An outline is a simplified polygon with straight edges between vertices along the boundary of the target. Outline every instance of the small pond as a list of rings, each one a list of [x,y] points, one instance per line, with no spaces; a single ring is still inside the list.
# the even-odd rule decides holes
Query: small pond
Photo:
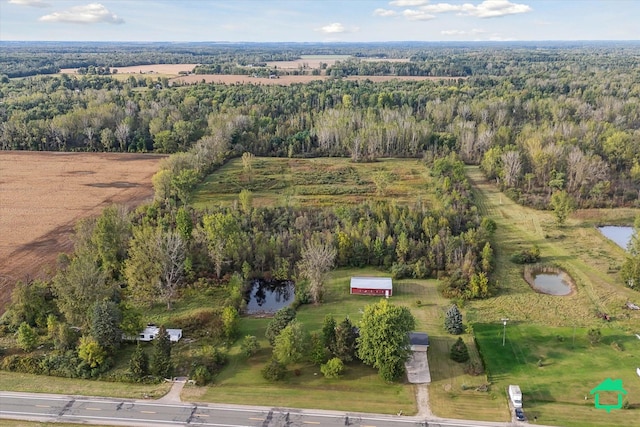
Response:
[[[534,282],[533,287],[538,291],[542,293],[559,296],[569,295],[572,291],[572,287],[562,274],[538,273],[533,275]]]
[[[254,279],[251,283],[245,295],[245,300],[247,301],[246,314],[269,313],[274,313],[284,307],[288,306],[294,301],[295,295],[295,284],[291,281],[265,280],[258,279]]]
[[[602,227],[598,227],[599,231],[606,237],[614,242],[619,246],[626,250],[630,241],[634,231],[633,227],[621,226],[604,226]]]

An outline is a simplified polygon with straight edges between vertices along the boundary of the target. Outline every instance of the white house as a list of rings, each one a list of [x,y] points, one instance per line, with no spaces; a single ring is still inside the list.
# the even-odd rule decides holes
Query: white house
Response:
[[[160,328],[156,326],[149,325],[138,335],[137,339],[141,341],[146,341],[144,342],[152,341],[158,335]],[[171,342],[178,342],[182,336],[182,329],[165,329],[169,335]]]

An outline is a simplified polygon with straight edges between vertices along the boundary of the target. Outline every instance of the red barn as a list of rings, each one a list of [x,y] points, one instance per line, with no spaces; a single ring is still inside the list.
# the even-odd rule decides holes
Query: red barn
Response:
[[[370,295],[391,297],[392,293],[392,279],[383,277],[352,277],[350,284],[350,294]]]

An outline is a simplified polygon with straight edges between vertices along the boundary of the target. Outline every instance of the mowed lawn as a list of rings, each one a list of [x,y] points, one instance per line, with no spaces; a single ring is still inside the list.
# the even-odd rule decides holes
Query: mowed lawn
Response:
[[[507,324],[505,345],[502,344],[504,330],[502,325],[479,323],[474,326],[476,336],[498,395],[502,400],[507,400],[507,388],[509,384],[518,384],[523,392],[523,405],[526,416],[532,421],[536,416],[540,424],[568,426],[614,426],[633,425],[632,419],[637,420],[637,410],[640,406],[640,380],[636,374],[636,369],[640,364],[640,341],[635,335],[618,330],[608,329],[603,331],[602,342],[592,345],[587,338],[588,329],[535,326],[522,323]],[[609,413],[602,409],[595,409],[594,396],[589,392],[607,378],[622,380],[624,388],[627,392],[626,398],[633,410],[613,410]],[[601,404],[617,404],[617,395],[609,392],[600,394]]]
[[[305,364],[290,367],[286,381],[272,383],[263,379],[260,371],[271,355],[271,349],[263,334],[270,319],[246,317],[241,320],[241,335],[255,335],[260,339],[261,349],[258,355],[248,359],[241,354],[237,342],[231,350],[230,364],[216,378],[214,386],[204,388],[188,387],[183,392],[183,400],[244,404],[248,402],[259,405],[325,409],[392,414],[402,411],[406,415],[416,415],[415,386],[402,381],[391,384],[382,381],[375,370],[356,362],[348,364],[344,377],[337,379],[325,379],[316,366]],[[485,376],[470,376],[463,373],[463,365],[449,360],[449,350],[456,338],[443,330],[444,313],[450,304],[438,294],[436,280],[402,280],[394,282],[394,295],[389,299],[392,303],[409,307],[417,321],[417,330],[427,332],[430,337],[429,361],[433,384],[429,385],[433,411],[440,416],[494,420],[506,420],[508,413],[505,402],[496,399],[494,393],[462,389],[462,384],[478,386],[486,382]],[[299,308],[297,318],[309,332],[320,331],[326,314],[332,314],[338,323],[348,316],[355,325],[359,321],[365,306],[379,301],[378,297],[349,295],[349,279],[353,275],[389,276],[384,272],[373,269],[341,269],[333,272],[327,287],[324,303],[319,305],[304,305]],[[474,358],[479,363],[478,355],[469,336],[464,335]]]
[[[516,204],[485,180],[478,168],[470,166],[467,171],[473,182],[479,211],[495,220],[498,226],[495,236],[497,295],[489,299],[470,302],[465,309],[466,320],[472,324],[495,391],[502,402],[507,402],[506,388],[511,384],[519,384],[523,390],[525,411],[530,421],[537,415],[539,423],[566,426],[605,426],[632,425],[629,420],[638,418],[637,412],[640,407],[640,380],[634,371],[640,366],[640,341],[634,334],[640,332],[640,313],[623,308],[626,301],[640,302],[640,294],[624,287],[618,276],[619,267],[624,259],[624,251],[597,231],[596,225],[611,224],[631,224],[637,211],[626,209],[608,209],[581,211],[574,213],[563,227],[556,226],[551,212],[534,210]],[[575,279],[577,292],[570,296],[554,296],[536,293],[523,279],[522,267],[511,262],[509,258],[516,251],[530,248],[535,244],[540,248],[543,262],[560,266]],[[596,410],[590,391],[606,378],[623,380],[631,410],[613,411]],[[601,345],[592,346],[588,343],[586,333],[591,328],[601,329],[603,337]],[[509,318],[506,330],[506,346],[502,347],[503,318]],[[596,316],[598,312],[610,314],[612,321],[606,322]]]
[[[254,207],[293,205],[318,206],[336,206],[374,200],[394,200],[399,203],[412,203],[419,200],[433,203],[429,171],[422,161],[417,159],[384,159],[370,163],[354,163],[344,158],[323,158],[305,159],[265,158],[257,157],[252,163],[251,170],[244,169],[241,158],[233,159],[208,177],[196,190],[191,203],[197,208],[205,208],[212,205],[230,204],[238,200],[238,194],[244,189],[252,191]],[[383,175],[387,184],[380,186],[375,184],[377,175]]]

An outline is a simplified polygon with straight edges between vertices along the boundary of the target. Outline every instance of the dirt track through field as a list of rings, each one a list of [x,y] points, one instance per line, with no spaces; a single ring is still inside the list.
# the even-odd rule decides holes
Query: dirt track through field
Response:
[[[133,207],[151,198],[153,194],[151,178],[156,171],[160,160],[164,156],[135,154],[96,153],[22,152],[6,152],[0,152],[0,314],[4,311],[14,285],[16,281],[27,281],[49,276],[52,272],[58,253],[72,251],[71,235],[75,224],[79,219],[99,214],[106,207],[115,203]]]

